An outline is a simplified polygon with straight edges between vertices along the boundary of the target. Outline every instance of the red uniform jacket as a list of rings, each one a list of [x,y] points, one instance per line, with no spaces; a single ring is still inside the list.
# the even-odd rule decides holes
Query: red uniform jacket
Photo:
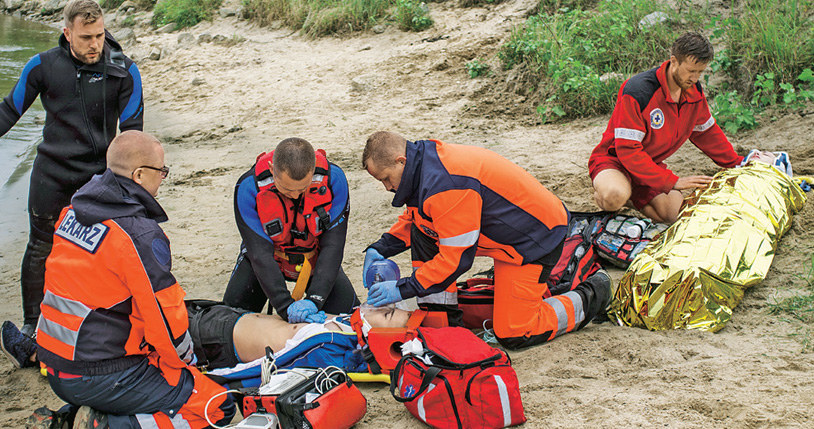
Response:
[[[618,157],[635,182],[667,193],[671,190],[679,178],[663,165],[663,161],[678,150],[688,139],[721,167],[733,167],[741,163],[742,157],[737,155],[712,116],[700,83],[682,92],[679,102],[674,102],[670,96],[665,74],[669,61],[660,66],[632,77],[623,84],[619,91],[616,105],[606,130],[599,145],[593,150],[589,163],[589,168],[606,156]]]

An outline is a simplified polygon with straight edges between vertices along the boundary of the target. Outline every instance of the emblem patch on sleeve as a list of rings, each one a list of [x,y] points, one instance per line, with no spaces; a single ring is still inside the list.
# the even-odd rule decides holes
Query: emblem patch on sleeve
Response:
[[[665,122],[664,115],[661,109],[657,108],[650,111],[650,124],[652,129],[658,129],[662,128]]]
[[[109,227],[101,223],[85,226],[81,224],[76,220],[74,211],[72,209],[67,212],[62,221],[57,227],[54,234],[63,238],[91,253],[95,253],[104,238],[109,230]]]

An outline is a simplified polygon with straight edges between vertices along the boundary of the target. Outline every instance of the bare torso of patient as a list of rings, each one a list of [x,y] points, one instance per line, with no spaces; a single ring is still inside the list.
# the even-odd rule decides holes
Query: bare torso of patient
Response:
[[[239,319],[234,328],[233,337],[236,352],[243,362],[247,362],[262,357],[266,346],[271,347],[272,351],[278,351],[283,349],[287,340],[293,338],[298,330],[307,325],[306,323],[289,324],[277,315],[267,315],[252,313],[245,315]],[[331,321],[325,324],[327,330],[340,331],[340,327]]]
[[[265,347],[268,346],[275,352],[282,350],[286,347],[286,341],[292,339],[299,330],[308,325],[307,323],[289,324],[277,315],[272,315],[253,313],[248,313],[239,319],[233,329],[233,338],[235,349],[241,361],[248,362],[264,356]],[[382,307],[382,308],[365,309],[365,318],[372,327],[402,327],[406,325],[411,312],[390,308]],[[342,328],[335,323],[330,321],[321,325],[328,331],[342,331]],[[333,317],[329,315],[329,320]]]

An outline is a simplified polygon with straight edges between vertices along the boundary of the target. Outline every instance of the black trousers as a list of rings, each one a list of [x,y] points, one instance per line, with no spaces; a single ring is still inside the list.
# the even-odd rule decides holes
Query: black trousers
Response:
[[[255,312],[260,312],[268,300],[255,274],[250,261],[246,256],[245,246],[241,251],[223,297],[223,302],[228,306],[246,309]],[[322,308],[327,313],[331,314],[350,313],[352,309],[360,304],[350,280],[340,266],[335,283]],[[270,304],[267,310],[268,315],[273,313],[273,308]]]
[[[35,160],[30,182],[28,203],[29,221],[29,238],[23,258],[21,270],[21,284],[23,315],[25,324],[36,324],[40,314],[40,307],[44,294],[45,262],[51,251],[55,224],[62,209],[70,204],[70,198],[82,184],[71,184],[62,182],[43,172],[46,168],[39,168],[39,160]]]

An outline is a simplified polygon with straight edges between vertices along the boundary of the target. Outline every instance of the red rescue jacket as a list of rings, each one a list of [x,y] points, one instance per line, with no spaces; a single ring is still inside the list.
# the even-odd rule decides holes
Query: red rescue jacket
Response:
[[[680,100],[676,103],[671,97],[667,83],[667,61],[659,67],[640,73],[625,81],[619,91],[615,108],[600,143],[593,149],[589,162],[589,168],[606,156],[617,157],[631,176],[633,181],[664,192],[669,192],[678,180],[677,176],[664,166],[663,161],[678,150],[688,139],[721,167],[733,167],[741,163],[742,157],[737,155],[732,146],[712,116],[700,83],[682,92]]]
[[[316,249],[318,245],[317,237],[323,232],[321,225],[330,225],[329,211],[331,207],[332,195],[329,185],[330,169],[324,150],[319,149],[315,152],[316,158],[316,166],[310,187],[297,202],[283,196],[278,193],[273,176],[273,152],[259,154],[255,166],[255,178],[258,189],[257,198],[257,211],[266,233],[272,240],[277,248],[285,252],[304,253]]]

